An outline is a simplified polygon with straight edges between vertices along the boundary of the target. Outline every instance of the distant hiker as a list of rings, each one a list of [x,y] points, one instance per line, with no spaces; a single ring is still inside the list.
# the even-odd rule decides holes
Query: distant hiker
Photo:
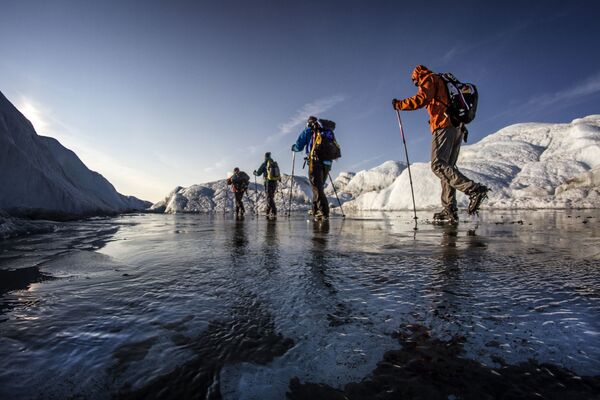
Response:
[[[243,216],[245,212],[243,201],[243,197],[247,190],[249,184],[250,178],[247,174],[236,167],[233,171],[233,175],[227,179],[227,184],[231,186],[234,194],[235,200],[235,212],[236,216]]]
[[[418,93],[412,97],[401,100],[393,99],[392,103],[395,110],[416,110],[426,106],[430,118],[429,123],[432,134],[431,163],[431,168],[435,175],[440,179],[442,188],[441,202],[443,207],[442,211],[434,214],[434,220],[458,222],[458,218],[456,198],[456,189],[469,196],[468,214],[473,214],[477,212],[482,202],[487,196],[488,188],[465,177],[456,166],[462,140],[466,137],[466,127],[450,113],[450,101],[446,78],[434,73],[422,65],[418,65],[412,73],[411,79],[418,88]],[[470,119],[474,117],[474,108]]]
[[[313,204],[312,209],[314,218],[325,220],[329,218],[329,207],[328,200],[325,194],[324,189],[333,161],[341,156],[340,148],[334,136],[335,122],[310,116],[308,119],[306,127],[300,134],[296,142],[292,147],[292,151],[299,152],[306,148],[306,160],[309,166],[308,173],[312,188],[313,196]]]
[[[263,175],[266,194],[267,196],[267,206],[266,210],[267,218],[275,218],[277,214],[277,210],[274,198],[277,189],[278,183],[281,179],[280,171],[277,162],[272,159],[270,152],[266,152],[264,161],[258,169],[252,173],[256,176]]]

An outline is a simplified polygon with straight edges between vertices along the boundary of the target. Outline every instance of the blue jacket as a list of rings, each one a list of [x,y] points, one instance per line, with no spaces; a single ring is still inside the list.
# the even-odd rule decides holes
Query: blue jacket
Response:
[[[307,126],[300,134],[295,144],[293,145],[292,150],[296,152],[301,152],[304,148],[306,153],[308,156],[312,147],[313,137],[313,130]],[[332,160],[327,160],[322,163],[328,165],[332,165]]]

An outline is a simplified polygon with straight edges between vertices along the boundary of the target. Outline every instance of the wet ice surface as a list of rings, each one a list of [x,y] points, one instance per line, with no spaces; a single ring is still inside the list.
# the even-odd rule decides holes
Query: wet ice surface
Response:
[[[113,398],[189,397],[263,399],[284,397],[292,378],[339,388],[367,377],[387,351],[400,348],[394,335],[402,325],[413,324],[426,327],[433,338],[464,337],[464,357],[495,367],[531,360],[555,364],[581,375],[600,375],[600,211],[595,211],[490,212],[450,228],[424,223],[429,213],[420,215],[422,222],[415,233],[409,214],[369,214],[354,218],[332,219],[328,225],[308,224],[301,214],[274,222],[250,218],[240,222],[222,215],[139,215],[66,224],[56,233],[0,242],[0,398]]]

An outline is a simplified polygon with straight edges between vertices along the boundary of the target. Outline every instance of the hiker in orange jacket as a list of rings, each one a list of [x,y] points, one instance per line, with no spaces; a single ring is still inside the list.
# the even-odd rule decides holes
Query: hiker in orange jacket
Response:
[[[442,211],[434,214],[434,220],[447,221],[454,223],[458,223],[458,216],[456,198],[456,190],[459,190],[469,196],[470,200],[468,210],[470,214],[476,213],[481,203],[487,196],[488,188],[465,177],[456,166],[464,131],[466,131],[462,125],[455,128],[446,112],[448,101],[448,93],[446,85],[443,79],[423,65],[418,65],[412,72],[411,79],[418,88],[417,94],[403,100],[392,99],[392,103],[395,110],[416,110],[424,107],[428,110],[430,128],[432,133],[431,168],[434,174],[440,179],[442,188],[441,202],[443,207]]]

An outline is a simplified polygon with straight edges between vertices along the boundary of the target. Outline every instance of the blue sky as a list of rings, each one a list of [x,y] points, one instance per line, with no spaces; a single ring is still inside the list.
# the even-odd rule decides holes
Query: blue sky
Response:
[[[460,79],[477,84],[481,96],[477,118],[470,126],[471,143],[514,122],[568,122],[577,117],[600,113],[600,54],[598,50],[600,3],[596,1],[553,1],[453,2],[342,1],[3,1],[0,16],[0,90],[31,119],[39,134],[55,137],[78,154],[87,165],[107,177],[119,191],[156,202],[173,188],[222,178],[236,166],[250,172],[259,166],[265,151],[272,151],[285,173],[291,170],[290,148],[309,113],[337,121],[343,156],[334,166],[334,176],[340,171],[370,168],[390,159],[405,160],[391,99],[415,94],[409,75],[416,64],[425,64],[435,71],[451,71]],[[428,161],[430,137],[425,110],[402,113],[412,162]]]

